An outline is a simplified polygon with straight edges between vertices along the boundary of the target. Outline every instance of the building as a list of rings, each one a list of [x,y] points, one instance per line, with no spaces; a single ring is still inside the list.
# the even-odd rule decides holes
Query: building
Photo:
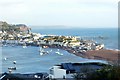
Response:
[[[7,74],[9,73],[5,73],[0,76],[0,80],[48,80],[48,74],[46,73],[40,73],[26,74],[15,73],[9,74],[11,73]]]
[[[54,66],[50,69],[49,79],[50,78],[51,79],[56,79],[61,78],[59,79],[63,78],[62,79],[66,78],[66,70],[61,68],[61,66],[56,66],[58,65]]]
[[[49,78],[52,79],[62,79],[69,78],[69,79],[73,78],[73,75],[77,73],[82,73],[84,69],[85,71],[85,69],[88,70],[88,69],[92,71],[98,70],[105,66],[106,64],[105,63],[95,62],[87,62],[85,63],[63,63],[60,65],[56,65],[49,69]]]

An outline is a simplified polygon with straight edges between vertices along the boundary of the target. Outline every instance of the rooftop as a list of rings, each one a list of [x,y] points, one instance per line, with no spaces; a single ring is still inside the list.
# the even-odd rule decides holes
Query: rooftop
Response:
[[[16,80],[41,80],[42,79],[47,80],[48,74],[46,73],[39,73],[27,74],[13,73],[11,74],[6,73],[2,74],[2,76],[0,78],[0,80],[8,80],[6,79],[13,80],[13,79]]]
[[[63,63],[60,65],[58,66],[61,66],[62,69],[66,69],[67,73],[71,73],[80,72],[84,69],[98,70],[99,69],[107,65],[108,64],[95,62],[90,62],[88,63]]]

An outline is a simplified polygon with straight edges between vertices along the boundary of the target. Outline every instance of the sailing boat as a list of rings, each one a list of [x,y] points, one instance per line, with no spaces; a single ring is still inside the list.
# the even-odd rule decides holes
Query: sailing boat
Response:
[[[41,46],[39,51],[41,56],[43,55],[43,50]]]
[[[44,54],[48,54],[50,52],[46,51],[48,52],[44,51],[44,50],[41,46],[39,51],[41,56]]]

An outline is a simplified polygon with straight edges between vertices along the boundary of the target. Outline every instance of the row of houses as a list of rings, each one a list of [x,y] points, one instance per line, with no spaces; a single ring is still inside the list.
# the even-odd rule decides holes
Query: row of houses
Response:
[[[77,47],[79,47],[80,50],[99,50],[103,48],[104,48],[104,44],[99,44],[93,41],[89,40],[81,40],[79,37],[75,36],[64,36],[50,35],[42,35],[38,33],[22,33],[12,34],[8,34],[8,33],[4,31],[5,32],[0,32],[0,39],[5,40],[18,40],[19,43],[29,43],[27,44],[32,43],[36,43],[36,45],[42,45],[40,44],[47,45],[55,45],[69,47],[74,47],[72,48]]]
[[[78,79],[82,80],[85,79],[83,80],[87,79],[86,73],[91,73],[95,71],[98,71],[109,64],[105,63],[97,62],[84,62],[82,63],[60,63],[62,64],[55,65],[50,68],[48,74],[47,72],[41,73],[34,73],[30,74],[32,73],[27,74],[15,73],[5,73],[1,75],[0,76],[0,80],[14,80],[12,79],[17,80],[76,80],[76,76],[77,74],[81,74],[81,76],[77,76]]]
[[[82,77],[81,75],[81,79],[84,78],[84,79],[87,77],[85,77],[85,73],[89,73],[99,70],[107,65],[107,63],[95,62],[84,62],[82,63],[61,63],[60,65],[56,65],[50,68],[49,71],[49,78],[52,79],[67,79],[65,78],[70,79],[76,78],[75,77],[75,76],[77,73],[84,74]],[[80,79],[80,76],[79,77]]]

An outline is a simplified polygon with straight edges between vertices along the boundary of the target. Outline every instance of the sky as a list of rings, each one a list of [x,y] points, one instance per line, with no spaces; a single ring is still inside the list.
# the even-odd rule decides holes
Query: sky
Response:
[[[56,28],[54,27],[72,28],[77,27],[84,28],[82,27],[92,28],[97,27],[104,28],[108,28],[117,27],[118,25],[118,1],[120,0],[0,0],[0,21],[5,21],[11,24],[24,24],[28,25],[32,27],[38,27],[43,26],[46,28],[51,27]]]

